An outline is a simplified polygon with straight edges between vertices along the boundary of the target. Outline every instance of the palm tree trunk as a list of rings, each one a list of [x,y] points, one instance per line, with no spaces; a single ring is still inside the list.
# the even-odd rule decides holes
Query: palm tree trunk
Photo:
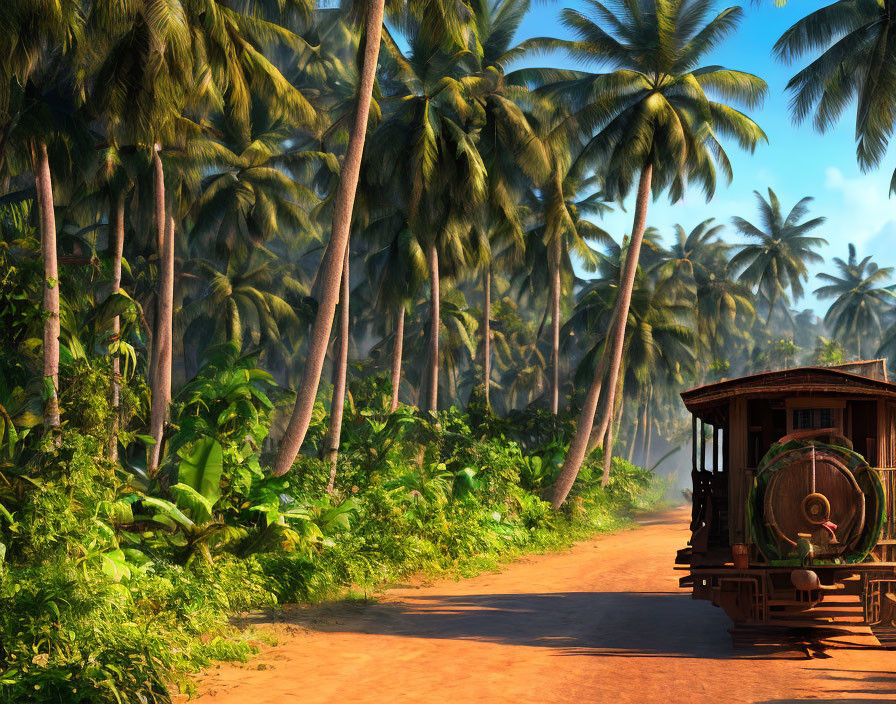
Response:
[[[46,143],[41,140],[34,140],[31,145],[32,155],[32,168],[34,173],[40,219],[41,246],[44,269],[44,284],[42,309],[45,317],[43,327],[43,376],[47,397],[44,412],[44,424],[46,428],[57,428],[60,424],[58,397],[59,343],[60,330],[59,299],[59,288],[57,260],[56,228],[51,174]]]
[[[490,409],[490,379],[491,375],[490,328],[491,302],[490,291],[491,293],[491,270],[489,264],[486,268],[484,279],[483,292],[484,297],[483,314],[483,390],[486,407]]]
[[[650,470],[650,455],[652,434],[652,430],[651,426],[652,418],[650,414],[650,403],[652,395],[652,391],[648,395],[647,404],[645,411],[645,433],[644,468]]]
[[[652,166],[648,164],[642,171],[639,182],[632,236],[625,265],[614,317],[613,357],[609,371],[608,389],[614,390],[618,379],[630,303],[647,216],[652,176]],[[563,504],[577,476],[585,455],[600,394],[602,379],[602,369],[599,365],[580,416],[575,434],[554,489],[551,505],[557,509]],[[613,407],[612,399],[608,399],[604,406],[599,425],[603,426]]]
[[[769,306],[769,311],[767,317],[766,324],[766,328],[768,328],[770,324],[773,315],[774,309],[778,301],[778,292],[776,288],[774,295],[770,297]]]
[[[175,223],[173,215],[169,215],[164,230],[163,248],[160,253],[160,271],[159,276],[157,321],[154,344],[156,364],[151,383],[151,435],[155,442],[151,450],[147,470],[151,477],[158,469],[161,456],[164,427],[168,417],[169,405],[171,401],[171,382],[173,339],[174,252]]]
[[[400,304],[397,314],[396,325],[394,333],[395,337],[393,348],[392,373],[392,399],[390,408],[390,412],[393,413],[398,409],[399,403],[399,394],[402,366],[402,359],[403,341],[405,317],[405,306]]]
[[[588,409],[587,416],[593,420],[602,389],[602,384],[609,361],[609,355],[612,348],[612,341],[615,330],[615,322],[616,309],[614,308],[610,318],[607,335],[598,365],[583,408],[583,414]],[[585,456],[589,455],[603,440],[606,433],[606,423],[599,428],[594,428],[593,421],[586,448]],[[594,391],[593,408],[588,404]]]
[[[640,424],[641,428],[641,441],[644,452],[641,453],[646,455],[646,449],[648,430],[648,414],[650,394],[650,390],[648,388],[644,399]]]
[[[457,387],[457,365],[451,364],[446,371],[448,383],[448,391],[449,405],[454,406],[458,398]]]
[[[116,199],[111,231],[113,252],[112,263],[112,295],[117,294],[120,290],[124,239],[125,231],[125,197],[123,189],[118,195]],[[120,402],[121,382],[120,357],[117,353],[112,356],[112,376],[111,393],[112,425],[109,439],[108,452],[111,461],[116,462],[118,458],[118,437],[120,418]],[[114,341],[118,342],[120,334],[120,316],[115,316],[112,322],[112,336]]]
[[[160,268],[162,254],[164,247],[165,231],[167,222],[166,213],[164,170],[160,157],[161,145],[156,143],[153,148],[152,161],[154,208],[154,217],[156,225],[156,251],[160,259]],[[148,341],[148,382],[152,389],[158,365],[158,351],[154,331]],[[157,299],[152,316],[153,322],[153,330],[159,326],[159,303]]]
[[[626,459],[630,464],[633,460],[635,447],[637,443],[639,433],[642,428],[642,420],[641,416],[636,415],[633,421],[633,425],[632,429],[631,438]]]
[[[613,444],[615,436],[617,435],[621,424],[624,407],[624,374],[620,374],[616,389],[610,389],[612,392],[608,402],[613,404],[613,411],[609,417],[609,426],[607,434],[607,440],[603,447],[603,473],[601,485],[603,489],[606,486],[609,480],[612,459],[613,457]]]
[[[438,410],[439,357],[440,307],[440,291],[438,254],[435,243],[431,242],[429,246],[429,261],[431,285],[431,323],[429,351],[429,368],[427,409],[434,413]]]
[[[160,144],[154,145],[152,161],[153,173],[154,204],[156,223],[156,237],[157,251],[161,253],[164,243],[166,222],[165,217],[165,194],[164,171],[159,153],[161,149]]]
[[[551,304],[552,326],[552,370],[551,393],[551,413],[557,416],[559,409],[559,392],[560,378],[559,369],[560,365],[559,352],[560,328],[560,300],[561,294],[560,271],[560,242],[557,238],[552,245],[551,268]]]
[[[339,292],[344,255],[347,248],[354,201],[357,188],[381,40],[384,0],[368,0],[365,43],[356,110],[335,198],[332,232],[324,258],[321,264],[323,288],[317,314],[312,328],[306,361],[292,416],[282,439],[273,471],[274,476],[280,476],[289,471],[302,446],[310,423],[331,330]]]
[[[336,370],[331,407],[330,425],[327,438],[327,459],[330,464],[330,472],[327,488],[327,493],[333,493],[336,475],[346,388],[347,363],[349,340],[349,304],[350,290],[349,267],[349,247],[346,247],[342,277],[339,339],[338,352],[335,362]]]

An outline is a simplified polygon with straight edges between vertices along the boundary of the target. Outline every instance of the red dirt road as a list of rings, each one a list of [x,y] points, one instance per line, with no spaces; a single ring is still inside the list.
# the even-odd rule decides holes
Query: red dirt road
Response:
[[[686,544],[688,515],[677,509],[645,521],[641,529],[579,543],[567,553],[535,557],[508,566],[504,571],[461,581],[438,581],[419,588],[404,587],[387,590],[376,604],[341,604],[289,610],[276,625],[280,645],[265,649],[255,660],[243,665],[223,665],[202,675],[200,704],[265,704],[343,702],[385,703],[402,702],[572,702],[637,704],[833,702],[839,704],[864,704],[896,700],[896,652],[866,649],[870,638],[853,639],[859,648],[829,650],[829,659],[809,659],[795,652],[770,654],[732,649],[726,615],[706,602],[694,601],[676,587],[679,574],[671,568],[676,550]]]

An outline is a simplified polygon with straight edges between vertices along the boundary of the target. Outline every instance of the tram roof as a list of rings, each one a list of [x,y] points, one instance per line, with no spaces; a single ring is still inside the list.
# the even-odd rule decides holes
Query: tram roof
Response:
[[[688,410],[697,415],[723,404],[733,397],[755,397],[840,396],[859,396],[888,398],[896,400],[896,384],[888,382],[885,358],[843,364],[826,367],[802,367],[764,372],[712,383],[683,392],[681,396]]]

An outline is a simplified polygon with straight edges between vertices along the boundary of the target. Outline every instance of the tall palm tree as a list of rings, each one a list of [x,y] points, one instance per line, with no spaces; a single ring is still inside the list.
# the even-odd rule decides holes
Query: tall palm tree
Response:
[[[798,123],[812,116],[814,127],[822,133],[835,124],[844,110],[855,101],[856,107],[855,129],[857,161],[864,172],[873,168],[885,157],[890,136],[896,124],[896,50],[892,37],[896,22],[892,4],[884,0],[840,0],[812,12],[789,28],[774,45],[774,52],[780,60],[790,62],[811,54],[817,54],[813,61],[791,78],[786,88],[792,93],[791,113]],[[889,185],[891,193],[896,191],[896,170]]]
[[[175,143],[189,123],[182,115],[189,108],[200,113],[221,105],[245,130],[251,118],[251,94],[264,94],[280,113],[308,122],[314,113],[305,97],[286,80],[274,63],[264,58],[265,48],[297,45],[297,37],[270,19],[270,12],[309,12],[311,6],[298,2],[234,4],[217,0],[194,3],[178,0],[162,5],[151,0],[132,0],[126,3],[93,3],[89,20],[96,43],[88,71],[93,77],[93,101],[104,108],[110,135],[124,144],[138,144],[151,152],[154,169],[156,244],[161,263],[151,370],[151,434],[155,441],[149,459],[149,472],[157,470],[162,448],[162,435],[171,399],[171,376],[175,231],[173,207],[166,206],[164,173],[161,155],[162,145]]]
[[[379,165],[374,186],[391,193],[393,202],[401,204],[413,233],[426,253],[430,283],[430,322],[426,406],[431,411],[437,410],[439,377],[440,281],[445,276],[453,276],[466,269],[473,255],[483,251],[481,247],[472,247],[472,238],[477,232],[471,225],[486,195],[485,166],[477,146],[478,113],[475,98],[490,87],[485,77],[470,78],[464,51],[448,51],[426,31],[426,23],[410,16],[404,19],[401,27],[409,48],[406,56],[392,36],[385,36],[384,89],[394,99],[395,109],[381,124],[371,142],[370,160]]]
[[[553,493],[552,506],[559,507],[565,500],[584,459],[606,367],[608,392],[601,416],[611,415],[624,346],[624,332],[646,224],[649,198],[667,190],[672,201],[681,198],[688,183],[697,181],[709,199],[714,193],[718,168],[731,180],[730,162],[717,136],[731,137],[742,147],[751,151],[766,136],[754,121],[728,104],[711,99],[710,95],[752,107],[762,102],[767,84],[756,76],[718,66],[698,67],[705,55],[735,29],[744,12],[733,6],[712,17],[709,0],[623,0],[614,13],[597,0],[587,0],[590,16],[571,9],[563,10],[563,21],[577,36],[578,40],[532,40],[539,47],[566,50],[574,59],[588,63],[608,63],[616,70],[572,79],[550,90],[564,93],[573,105],[570,123],[590,135],[583,151],[583,160],[601,173],[608,194],[612,199],[628,193],[636,176],[638,180],[632,235],[613,322],[613,339],[606,365],[599,365],[584,405],[575,436]]]
[[[657,260],[652,267],[639,267],[627,324],[624,360],[616,397],[619,404],[625,394],[636,400],[646,399],[656,386],[680,385],[693,374],[695,359],[695,311],[691,291],[679,283]],[[601,267],[602,276],[589,285],[576,306],[570,325],[579,335],[589,335],[597,341],[585,355],[577,371],[576,377],[585,380],[592,377],[606,345],[619,282],[618,272],[626,255],[625,248],[617,246],[611,248]],[[609,438],[616,434],[611,424],[604,430]],[[650,419],[643,419],[644,428]]]
[[[339,293],[342,267],[351,224],[355,193],[357,189],[366,132],[379,56],[386,0],[368,0],[364,10],[356,8],[355,15],[363,17],[365,37],[356,109],[334,202],[332,231],[320,272],[324,285],[309,344],[309,349],[295,407],[283,437],[273,471],[277,477],[287,472],[298,454],[310,424]],[[428,10],[425,25],[429,33],[443,34],[448,40],[458,41],[465,33],[466,7],[462,0],[439,0],[434,3],[423,0],[414,0],[406,4],[400,0],[392,0],[389,11],[401,17],[407,10],[420,15],[423,9]]]
[[[538,241],[530,243],[531,259],[544,266],[548,276],[549,306],[551,321],[551,412],[556,415],[559,410],[561,299],[564,288],[569,290],[575,278],[573,271],[573,254],[586,271],[594,271],[599,259],[589,243],[609,243],[610,236],[586,216],[601,215],[608,209],[599,190],[599,179],[594,173],[586,176],[581,173],[581,162],[576,160],[566,166],[565,160],[554,158],[552,162],[550,183],[538,194],[537,210],[542,216],[543,226],[537,227],[529,234]]]
[[[332,231],[321,266],[320,277],[323,284],[317,313],[311,332],[307,356],[293,412],[281,441],[273,472],[275,476],[282,476],[290,469],[303,444],[311,419],[338,299],[352,216],[353,206],[358,183],[381,41],[385,0],[369,0],[364,17],[366,30],[356,108],[334,202]]]
[[[412,230],[402,209],[386,204],[385,211],[373,219],[363,233],[364,237],[371,242],[371,250],[366,263],[369,281],[375,282],[375,306],[385,313],[386,319],[391,319],[392,348],[391,353],[391,376],[392,394],[390,411],[395,412],[399,406],[399,395],[402,377],[404,341],[407,310],[417,296],[422,282],[426,279],[428,267],[424,250]]]
[[[480,239],[488,244],[482,267],[483,312],[481,325],[484,401],[489,404],[491,381],[491,302],[492,276],[498,259],[505,265],[519,264],[525,249],[525,233],[523,199],[530,184],[542,182],[548,174],[549,158],[544,144],[537,136],[524,109],[532,97],[524,82],[507,75],[507,67],[526,54],[521,46],[513,44],[513,39],[530,6],[530,0],[472,0],[473,15],[467,65],[470,76],[484,77],[483,90],[478,91],[473,101],[481,108],[483,123],[479,146],[488,176],[488,191],[477,226],[484,230]]]
[[[78,81],[72,58],[81,48],[84,30],[83,5],[77,0],[62,0],[52,6],[20,0],[12,0],[4,9],[5,28],[0,44],[4,59],[0,68],[0,113],[2,128],[0,161],[8,170],[7,155],[10,142],[17,141],[28,158],[34,180],[40,227],[41,253],[44,269],[43,302],[43,374],[46,399],[44,423],[47,428],[59,427],[58,387],[60,319],[60,305],[53,179],[49,155],[55,144],[67,151],[66,141],[77,134],[76,96],[71,86]],[[61,117],[70,129],[62,129]]]
[[[717,355],[723,351],[727,342],[734,336],[743,335],[737,322],[752,318],[755,314],[750,287],[733,280],[729,276],[728,254],[732,247],[718,237],[724,226],[715,224],[712,218],[700,223],[688,233],[679,225],[675,225],[675,238],[672,245],[664,255],[664,269],[696,297],[696,319],[697,331],[696,342],[699,351],[707,354],[697,354],[701,375]]]
[[[882,332],[884,316],[896,302],[896,296],[882,285],[892,277],[893,267],[878,268],[870,255],[858,261],[855,247],[851,242],[848,246],[848,260],[833,258],[840,275],[820,273],[815,277],[827,283],[813,292],[821,299],[835,298],[824,318],[825,323],[836,339],[848,347],[853,341],[859,360],[862,356],[862,339],[870,337],[876,341]]]
[[[767,201],[759,192],[755,192],[759,209],[760,228],[740,217],[733,217],[732,222],[739,232],[755,242],[744,245],[731,260],[730,265],[733,271],[740,271],[739,280],[757,288],[767,302],[768,310],[766,324],[770,322],[778,301],[788,302],[788,290],[797,301],[803,294],[802,282],[808,278],[807,263],[822,263],[823,257],[813,250],[827,243],[825,239],[808,235],[827,221],[824,216],[801,222],[806,215],[811,198],[802,198],[785,217],[776,194],[769,188]]]

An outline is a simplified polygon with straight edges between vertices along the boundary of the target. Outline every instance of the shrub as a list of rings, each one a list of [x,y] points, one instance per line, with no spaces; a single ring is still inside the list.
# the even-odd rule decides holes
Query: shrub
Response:
[[[540,495],[555,480],[571,431],[564,420],[545,422],[540,411],[527,415],[519,435],[506,420],[450,410],[431,418],[404,407],[393,415],[375,405],[347,408],[335,495],[323,491],[330,469],[318,457],[303,456],[288,476],[275,479],[262,469],[262,447],[278,399],[287,399],[251,358],[225,347],[215,349],[196,379],[184,387],[175,404],[169,451],[157,476],[148,476],[129,447],[125,466],[106,461],[110,409],[101,383],[106,374],[77,359],[64,372],[76,394],[64,397],[64,427],[57,436],[31,437],[17,449],[16,461],[0,466],[0,700],[20,702],[62,701],[94,703],[168,701],[171,683],[190,689],[185,675],[219,658],[244,659],[253,652],[247,635],[238,633],[227,620],[234,613],[288,602],[324,599],[356,586],[366,590],[418,571],[472,573],[524,552],[557,548],[596,531],[624,526],[629,514],[658,500],[662,487],[653,475],[616,457],[609,487],[600,489],[599,451],[586,462],[565,512],[553,512]],[[317,413],[308,437],[323,438],[326,416]],[[383,385],[369,379],[359,392],[382,397]],[[130,411],[139,408],[139,392]]]

